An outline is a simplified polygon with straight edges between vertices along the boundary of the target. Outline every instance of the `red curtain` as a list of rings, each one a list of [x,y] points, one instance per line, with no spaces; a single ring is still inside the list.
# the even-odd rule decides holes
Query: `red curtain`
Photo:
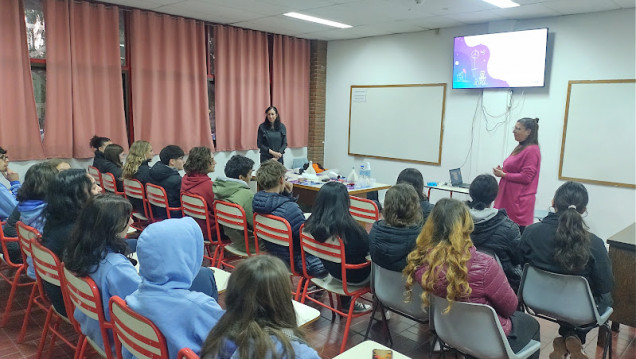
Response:
[[[261,32],[225,26],[215,26],[215,74],[215,93],[216,99],[215,108],[217,143],[217,151],[247,150],[256,148],[257,134],[258,125],[265,119],[265,109],[270,105],[269,86],[269,72],[267,35]]]
[[[281,35],[274,35],[273,53],[272,88],[272,104],[278,108],[281,121],[287,126],[287,139],[289,147],[305,147],[308,143],[309,95],[310,69],[310,44],[308,40],[294,38]]]
[[[186,151],[195,146],[204,146],[213,147],[208,114],[205,30],[204,23],[166,15],[135,10],[132,13],[130,38],[131,54],[131,79],[135,138],[149,141],[157,151],[169,144],[179,145]]]
[[[0,1],[0,85],[0,127],[0,146],[9,151],[9,155],[12,160],[27,160],[44,158],[42,143],[40,138],[27,45],[25,18],[22,1],[11,0],[9,1]]]
[[[46,0],[47,49],[47,118],[44,144],[48,157],[66,157],[85,158],[92,157],[93,153],[88,144],[89,139],[95,134],[108,137],[115,143],[127,148],[127,141],[120,59],[119,40],[119,11],[117,7],[107,7],[101,4],[81,3],[65,0]]]

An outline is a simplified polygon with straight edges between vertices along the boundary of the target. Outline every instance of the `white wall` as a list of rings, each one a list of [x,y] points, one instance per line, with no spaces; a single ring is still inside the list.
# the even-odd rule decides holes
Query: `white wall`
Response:
[[[441,166],[431,166],[384,160],[370,159],[374,176],[378,182],[394,183],[398,173],[405,167],[414,167],[422,171],[425,181],[448,181],[450,168],[461,167],[466,183],[480,173],[491,173],[492,167],[502,163],[516,144],[511,133],[517,119],[523,117],[540,117],[539,139],[542,155],[541,171],[535,209],[547,210],[554,192],[562,182],[557,179],[568,80],[582,80],[635,78],[635,16],[634,9],[616,11],[518,21],[510,21],[353,40],[333,41],[328,43],[325,140],[325,165],[345,172],[364,159],[347,156],[348,133],[349,89],[351,85],[407,84],[448,82]],[[510,96],[511,108],[506,112],[509,94],[507,90],[453,90],[450,83],[452,74],[452,42],[454,36],[513,30],[530,29],[549,26],[548,56],[545,88],[535,89],[515,89]],[[590,194],[589,215],[586,220],[592,231],[605,239],[636,220],[636,192],[632,189],[585,184]],[[612,126],[612,118],[600,118],[598,126]],[[594,142],[594,130],[589,129],[590,146],[603,146]],[[386,126],[395,126],[398,119],[386,118]],[[368,138],[379,146],[383,144],[382,138]],[[489,115],[485,116],[478,105],[481,101]]]

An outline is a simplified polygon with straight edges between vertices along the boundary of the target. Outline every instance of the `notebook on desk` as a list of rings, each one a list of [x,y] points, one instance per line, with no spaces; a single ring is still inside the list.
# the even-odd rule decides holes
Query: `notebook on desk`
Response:
[[[452,169],[449,171],[450,175],[451,182],[451,186],[455,187],[468,188],[470,187],[470,183],[463,183],[462,175],[461,173],[461,169],[459,168],[455,168],[457,169]]]

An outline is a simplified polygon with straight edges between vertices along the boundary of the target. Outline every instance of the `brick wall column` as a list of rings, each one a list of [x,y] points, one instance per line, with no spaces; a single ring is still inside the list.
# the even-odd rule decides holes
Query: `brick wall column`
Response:
[[[311,40],[310,49],[310,89],[309,112],[309,130],[308,139],[307,158],[311,161],[320,163],[324,165],[325,112],[326,96],[326,73],[327,51],[327,41]]]

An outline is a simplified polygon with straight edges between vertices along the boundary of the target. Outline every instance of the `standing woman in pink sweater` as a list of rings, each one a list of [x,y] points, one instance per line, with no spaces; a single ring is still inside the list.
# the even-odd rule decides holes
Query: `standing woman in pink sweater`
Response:
[[[534,210],[539,177],[541,157],[538,141],[538,118],[522,118],[517,121],[513,131],[514,139],[520,143],[503,163],[503,167],[499,166],[493,169],[493,174],[501,179],[499,183],[499,192],[495,202],[495,208],[506,210],[509,218],[519,225],[521,233],[526,226],[533,224]]]

